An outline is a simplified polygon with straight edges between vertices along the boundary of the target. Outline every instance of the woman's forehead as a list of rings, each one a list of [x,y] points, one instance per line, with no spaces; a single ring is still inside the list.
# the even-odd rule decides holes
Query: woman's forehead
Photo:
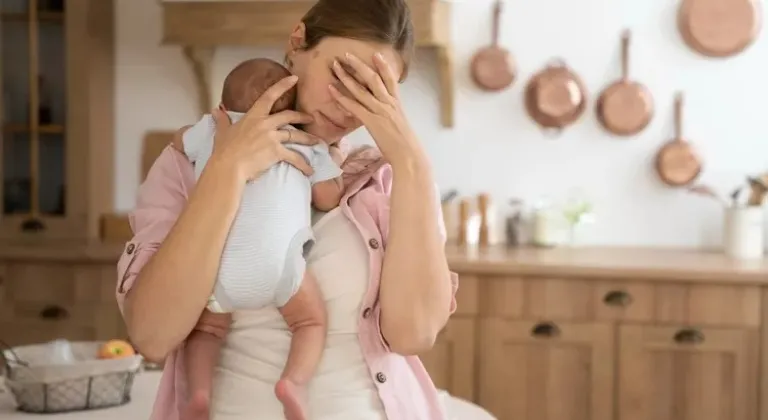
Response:
[[[392,67],[396,80],[402,72],[402,60],[399,54],[390,46],[385,44],[346,38],[328,37],[319,44],[317,49],[317,53],[327,59],[343,58],[345,53],[349,53],[353,54],[370,66],[373,66],[373,55],[378,52],[382,54],[384,58]]]

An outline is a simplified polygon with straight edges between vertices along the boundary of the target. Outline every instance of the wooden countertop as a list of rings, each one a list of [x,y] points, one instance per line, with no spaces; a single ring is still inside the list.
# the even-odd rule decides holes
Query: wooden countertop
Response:
[[[43,242],[29,241],[30,242],[6,243],[0,244],[0,263],[4,260],[13,261],[29,261],[62,262],[90,264],[111,263],[116,264],[125,246],[125,243],[105,243],[101,242],[85,243],[79,243],[48,241]]]
[[[501,246],[482,249],[448,245],[446,251],[451,269],[462,274],[477,274],[511,276],[604,278],[668,281],[756,284],[768,285],[768,258],[752,261],[733,260],[718,252],[657,248],[591,247],[546,249],[538,248],[508,248]]]

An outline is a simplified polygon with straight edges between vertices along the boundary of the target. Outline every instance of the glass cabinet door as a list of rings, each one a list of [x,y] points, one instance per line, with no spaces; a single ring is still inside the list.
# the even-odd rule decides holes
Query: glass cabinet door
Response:
[[[65,131],[66,68],[64,0],[3,0],[0,4],[0,20],[2,55],[2,180],[1,187],[3,200],[2,223],[6,228],[10,223],[17,231],[33,233],[46,230],[49,223],[56,224],[55,219],[64,217],[66,210],[66,144]]]

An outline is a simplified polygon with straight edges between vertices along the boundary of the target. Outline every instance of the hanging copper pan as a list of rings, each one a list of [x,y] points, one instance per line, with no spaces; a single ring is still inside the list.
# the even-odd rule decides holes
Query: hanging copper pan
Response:
[[[678,12],[678,28],[685,43],[695,51],[705,56],[722,58],[732,56],[741,52],[754,42],[761,30],[762,24],[762,7],[761,0],[681,0]]]
[[[596,108],[598,120],[605,129],[614,134],[622,136],[628,136],[636,134],[643,130],[649,123],[653,117],[654,109],[653,98],[648,89],[638,82],[629,79],[629,50],[631,33],[627,29],[622,36],[621,64],[622,72],[621,79],[611,84],[603,91],[598,99]]]
[[[529,81],[525,90],[524,100],[526,109],[530,117],[541,127],[552,134],[558,134],[566,127],[577,121],[584,113],[588,99],[587,91],[583,82],[567,65],[562,59],[556,59],[534,75]]]
[[[660,149],[656,156],[655,162],[656,170],[662,182],[672,187],[680,187],[688,185],[694,181],[700,174],[702,170],[702,164],[692,145],[684,138],[682,133],[683,125],[683,93],[678,93],[675,100],[675,110],[674,114],[675,124],[675,137]]]
[[[516,77],[516,66],[512,57],[509,51],[499,46],[499,41],[500,21],[502,9],[502,0],[497,0],[494,7],[492,26],[492,44],[482,49],[475,54],[471,63],[471,75],[473,80],[477,86],[486,91],[500,91],[510,86],[514,81]]]

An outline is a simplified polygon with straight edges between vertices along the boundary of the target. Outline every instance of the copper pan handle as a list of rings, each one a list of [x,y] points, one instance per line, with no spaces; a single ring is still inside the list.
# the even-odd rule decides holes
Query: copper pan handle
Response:
[[[623,32],[622,36],[621,45],[621,67],[622,77],[625,81],[629,79],[629,63],[630,57],[631,35],[631,31],[627,29]]]
[[[500,23],[501,15],[503,8],[503,0],[496,0],[494,6],[492,26],[492,46],[498,46],[499,41],[500,27]]]
[[[682,140],[683,126],[683,114],[684,100],[684,96],[682,92],[678,92],[675,97],[674,114],[675,136],[676,140]]]

